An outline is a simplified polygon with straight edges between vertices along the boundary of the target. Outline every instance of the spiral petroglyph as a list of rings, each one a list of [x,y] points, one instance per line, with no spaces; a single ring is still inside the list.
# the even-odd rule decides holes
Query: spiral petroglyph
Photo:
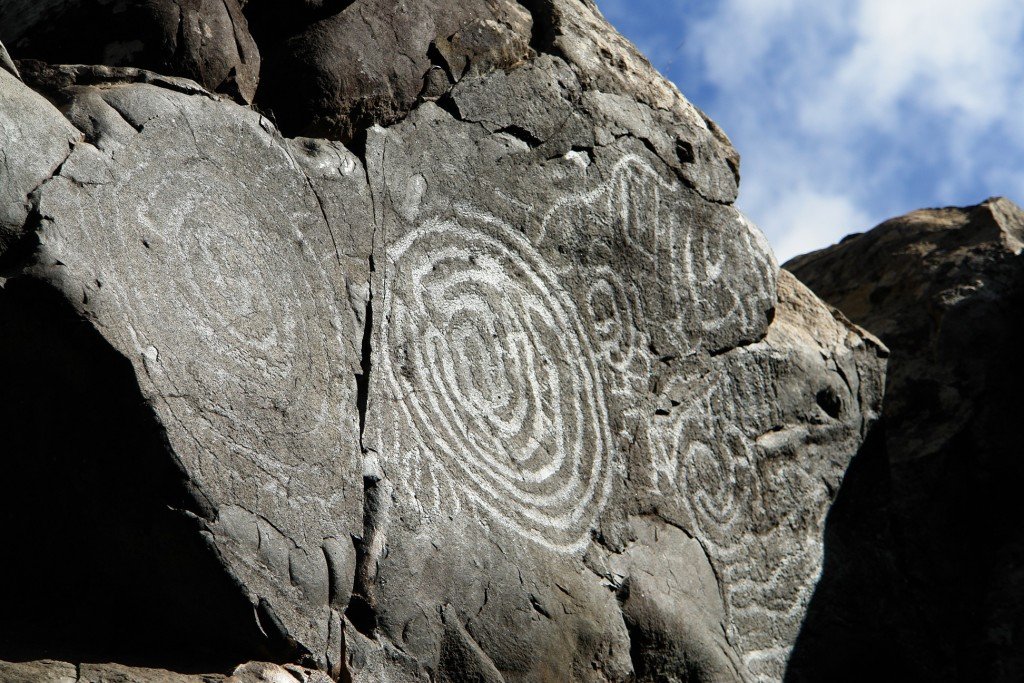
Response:
[[[379,375],[391,400],[379,414],[381,442],[390,446],[402,461],[400,468],[424,514],[452,514],[453,505],[471,505],[495,521],[554,550],[574,550],[586,543],[596,516],[606,502],[611,484],[612,452],[604,390],[593,352],[576,307],[551,276],[540,256],[520,234],[498,220],[462,209],[455,218],[430,220],[388,246],[383,319],[380,324]]]
[[[635,286],[627,282],[611,268],[601,267],[596,270],[587,293],[585,312],[593,333],[595,345],[604,361],[617,372],[625,375],[640,369],[646,369],[641,332],[637,328],[637,296]]]
[[[693,530],[705,546],[720,577],[728,615],[727,633],[756,679],[778,680],[789,652],[776,646],[780,632],[795,635],[820,572],[822,553],[820,528],[824,496],[807,495],[800,500],[779,498],[794,490],[815,491],[812,473],[805,471],[795,459],[764,453],[752,436],[771,422],[766,397],[772,383],[770,371],[746,359],[719,368],[702,376],[677,379],[675,390],[690,400],[671,415],[655,417],[651,424],[652,476],[655,488],[680,502]]]
[[[726,136],[604,21],[593,2],[497,0],[409,3],[337,0],[146,0],[139,12],[120,12],[99,38],[74,26],[82,0],[0,0],[0,7],[69,6],[61,17],[26,11],[35,35],[18,48],[20,80],[0,67],[0,442],[12,486],[0,507],[17,561],[0,564],[0,601],[13,617],[0,620],[0,659],[40,653],[71,661],[136,662],[185,671],[270,671],[246,659],[265,656],[302,675],[353,681],[782,681],[788,656],[847,638],[846,631],[795,648],[807,625],[829,629],[850,602],[872,615],[881,604],[847,568],[845,540],[822,562],[825,511],[843,493],[832,530],[861,532],[841,477],[863,445],[885,448],[884,431],[872,432],[883,394],[884,349],[778,269],[762,236],[735,208],[739,157]],[[185,39],[178,51],[214,78],[191,81],[195,68],[135,54],[143,14]],[[236,39],[259,48],[263,67],[256,106],[230,74]],[[75,38],[81,64],[29,54],[55,32]],[[823,564],[838,580],[810,590]],[[868,570],[891,562],[873,553]]]
[[[97,313],[116,312],[119,322],[108,326],[108,334],[123,337],[160,398],[165,419],[179,423],[191,437],[186,443],[210,463],[208,472],[231,478],[232,465],[220,452],[254,463],[281,487],[286,486],[292,467],[301,466],[300,449],[283,445],[296,440],[304,444],[322,437],[336,441],[342,418],[336,367],[340,363],[342,327],[329,276],[284,200],[265,193],[261,198],[262,217],[248,210],[264,179],[257,177],[247,186],[224,174],[214,190],[204,191],[219,170],[194,158],[196,151],[182,148],[180,161],[151,165],[146,158],[133,159],[127,151],[122,158],[138,164],[118,182],[85,190],[62,180],[50,196],[63,220],[41,239],[73,269],[87,261],[90,270],[80,274],[89,285],[82,296]],[[296,182],[297,197],[304,187]]]

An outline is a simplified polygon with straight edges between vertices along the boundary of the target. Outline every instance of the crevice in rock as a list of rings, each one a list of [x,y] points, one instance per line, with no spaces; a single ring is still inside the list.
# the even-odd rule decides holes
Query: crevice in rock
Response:
[[[676,154],[681,164],[691,164],[695,162],[695,155],[693,146],[690,142],[680,139],[676,143]]]
[[[5,614],[0,623],[0,660],[58,659],[68,661],[107,661],[186,672],[227,670],[241,661],[273,658],[273,644],[260,634],[251,604],[195,524],[210,513],[209,505],[197,496],[147,399],[142,395],[129,360],[112,349],[100,333],[53,288],[24,275],[7,281],[0,290],[0,402],[0,434],[4,435],[0,456],[8,485],[0,502],[0,527],[5,530],[6,559],[0,566],[0,600]]]
[[[129,126],[134,129],[136,133],[141,134],[145,127],[145,123],[133,120],[133,118],[127,110],[118,102],[109,102],[104,99],[104,103],[124,121]],[[198,143],[195,139],[195,134],[193,129],[192,135],[196,145],[197,151],[200,151]],[[87,135],[87,141],[95,145],[99,140],[90,140]]]
[[[454,120],[461,121],[465,121],[459,108],[457,103],[449,92],[435,101],[436,105],[451,115]]]
[[[338,655],[339,659],[338,662],[337,677],[338,683],[354,683],[354,676],[349,666],[348,643],[348,639],[345,630],[346,621],[343,615],[338,623],[341,630],[340,649]]]
[[[280,662],[298,662],[315,666],[311,653],[294,639],[277,615],[269,601],[261,597],[255,607],[255,613],[259,627],[270,643],[273,643],[273,651],[267,650],[270,660]]]
[[[651,680],[644,652],[649,639],[641,630],[627,607],[627,603],[630,599],[631,585],[631,577],[626,577],[615,589],[615,597],[619,607],[621,617],[626,630],[629,647],[629,657],[632,665],[634,678],[631,680],[642,681]]]
[[[24,76],[24,83],[52,101],[54,96],[63,96],[70,87],[101,86],[109,86],[123,84],[147,84],[191,96],[200,96],[218,101],[218,96],[208,91],[197,83],[182,77],[166,76],[149,70],[132,67],[114,67],[99,65],[61,64],[53,64],[36,60],[19,60],[17,63]]]
[[[815,399],[818,406],[830,417],[837,420],[842,410],[842,399],[833,387],[825,387],[817,392]]]
[[[536,52],[564,58],[562,51],[556,44],[557,38],[561,33],[556,11],[551,0],[518,0],[519,4],[527,10],[532,15],[532,32],[530,45]]]
[[[545,141],[538,138],[528,130],[520,126],[514,124],[500,129],[497,132],[510,135],[522,141],[532,148],[540,147]]]
[[[373,294],[372,287],[368,293],[365,308],[363,333],[361,345],[361,357],[360,364],[361,372],[356,374],[356,400],[359,422],[360,445],[364,453],[366,449],[363,447],[362,440],[365,427],[370,385],[370,373],[372,369],[372,343],[373,321]],[[371,278],[375,268],[372,254],[370,260],[370,268]]]
[[[359,633],[369,638],[373,638],[377,627],[377,619],[375,611],[367,599],[360,595],[353,594],[345,613],[345,617]]]
[[[716,358],[724,356],[728,354],[762,342],[767,336],[769,327],[773,321],[769,320],[762,333],[758,335],[741,338],[725,346],[721,347],[708,348],[707,353],[710,358]]]
[[[366,148],[368,139],[369,128],[365,128],[355,132],[355,134],[349,139],[340,141],[344,146],[360,160],[367,178],[367,183],[369,186],[369,171],[366,158],[367,152]]]
[[[625,610],[623,610],[622,616],[629,642],[629,657],[633,668],[633,672],[636,680],[644,680],[644,676],[647,672],[643,656],[642,645],[642,638],[634,621],[627,616]]]
[[[341,597],[343,594],[342,587],[338,585],[338,577],[342,575],[342,568],[338,566],[335,556],[327,549],[326,545],[322,545],[321,548],[325,563],[328,569],[327,575],[328,585],[328,604],[332,606],[332,609],[342,601]],[[324,543],[330,540],[325,538]]]
[[[537,613],[550,620],[552,617],[551,613],[540,603],[536,596],[531,594],[529,597],[530,602],[532,607]]]
[[[376,559],[375,546],[377,531],[376,524],[384,493],[381,489],[379,479],[374,475],[363,475],[364,489],[363,495],[364,505],[363,534],[361,539],[355,539],[356,557],[356,569],[351,596],[344,617],[360,634],[375,640],[378,622],[376,610],[371,592],[373,579],[376,575]]]
[[[708,357],[715,358],[737,352],[754,345],[759,344],[768,338],[768,331],[775,322],[774,308],[769,308],[771,315],[766,317],[765,325],[758,334],[741,337],[724,346],[708,348]]]
[[[450,84],[454,84],[459,80],[453,72],[450,64],[438,48],[435,41],[430,44],[427,53],[428,58],[433,65],[441,69],[447,77]]]
[[[363,528],[362,537],[354,540],[356,552],[356,566],[351,594],[343,617],[360,633],[369,638],[376,638],[377,617],[371,593],[373,578],[376,574],[376,562],[377,522],[381,509],[384,493],[381,489],[379,473],[364,465],[363,486]],[[372,253],[375,245],[371,244],[371,252],[368,257],[368,290],[364,314],[360,364],[361,372],[356,374],[356,403],[359,419],[359,441],[364,460],[372,456],[363,441],[368,407],[372,365],[372,348],[374,317],[373,307],[374,301],[373,281],[377,267]],[[366,163],[364,146],[363,162],[365,171],[370,173]]]
[[[308,174],[303,173],[306,183],[314,197],[331,239],[333,249],[338,265],[342,265],[341,256],[333,227],[321,197]]]

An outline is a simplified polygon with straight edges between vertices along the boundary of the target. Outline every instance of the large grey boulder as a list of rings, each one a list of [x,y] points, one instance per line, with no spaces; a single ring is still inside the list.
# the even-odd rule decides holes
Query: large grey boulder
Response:
[[[294,683],[331,683],[332,679],[322,672],[293,665],[280,665],[264,662],[249,662],[238,666],[229,675],[215,674],[185,674],[162,669],[126,666],[118,664],[79,664],[50,660],[38,660],[26,662],[0,662],[0,679],[6,683]]]
[[[995,198],[973,207],[922,210],[888,221],[865,233],[851,236],[835,246],[794,259],[785,265],[828,301],[880,336],[892,350],[881,431],[863,456],[878,461],[849,492],[845,515],[835,531],[845,559],[827,570],[794,659],[793,680],[821,680],[838,674],[865,677],[884,669],[935,681],[1018,680],[1024,675],[1024,630],[1020,618],[1024,597],[1024,541],[1019,522],[1023,513],[1017,487],[1023,475],[1016,424],[1023,407],[1019,390],[1024,377],[1018,346],[1024,330],[1024,211],[1007,199]],[[858,524],[856,517],[873,520],[873,526]]]
[[[361,472],[354,373],[358,371],[361,335],[350,301],[365,296],[367,240],[341,232],[345,222],[329,223],[317,194],[317,185],[331,185],[352,222],[369,198],[360,162],[342,148],[285,141],[260,114],[213,98],[192,85],[184,90],[109,80],[103,84],[68,88],[68,115],[86,129],[58,173],[38,190],[35,252],[3,291],[11,310],[52,306],[32,283],[59,291],[67,306],[96,329],[105,343],[129,361],[140,396],[159,422],[161,457],[185,469],[189,504],[162,502],[185,509],[217,558],[246,592],[254,629],[323,660],[329,643],[337,641],[354,558],[351,537],[362,529]],[[4,345],[12,362],[26,337],[12,321],[5,329]],[[37,116],[56,111],[40,100]],[[357,266],[345,260],[362,251]]]
[[[372,0],[329,4],[325,7],[302,8],[303,2],[281,3],[274,0],[251,0],[246,8],[267,55],[259,99],[288,133],[351,139],[374,123],[388,125],[404,117],[422,96],[437,97],[449,89],[450,83],[466,74],[516,66],[530,56],[531,13],[514,0],[471,0],[459,3],[442,0],[423,2]]]
[[[15,616],[0,622],[0,655],[12,658],[123,661],[179,671],[229,671],[228,663],[263,659],[301,663],[353,681],[779,680],[821,569],[824,515],[880,404],[885,348],[779,270],[761,233],[733,207],[738,159],[727,138],[607,25],[592,4],[560,0],[507,10],[530,26],[528,51],[502,52],[438,25],[448,44],[401,31],[393,12],[361,3],[308,9],[346,37],[352,12],[445,59],[447,79],[438,90],[395,101],[400,116],[353,120],[347,99],[298,109],[347,121],[354,144],[282,136],[271,119],[178,78],[133,68],[21,63],[27,83],[61,106],[59,111],[11,76],[9,88],[51,127],[0,142],[8,158],[29,158],[33,139],[55,148],[43,161],[17,165],[9,202],[28,206],[0,295],[1,432],[11,435],[8,461],[22,487],[0,509],[25,558],[4,566],[0,587]],[[43,560],[70,554],[86,558],[75,566]],[[439,2],[441,18],[470,10]],[[4,98],[0,116],[25,117]],[[63,506],[35,504],[37,490]],[[62,604],[89,606],[63,616]],[[61,638],[46,640],[56,619]],[[69,524],[63,505],[80,511]]]
[[[237,0],[4,0],[0,5],[0,40],[6,43],[16,59],[32,59],[55,63],[90,64],[113,66],[130,66],[193,79],[210,89],[228,94],[250,103],[255,95],[260,69],[260,55]]]

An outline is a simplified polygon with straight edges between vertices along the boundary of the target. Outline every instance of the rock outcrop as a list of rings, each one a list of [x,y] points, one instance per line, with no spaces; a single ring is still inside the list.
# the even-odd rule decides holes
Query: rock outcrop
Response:
[[[123,666],[118,664],[75,664],[50,660],[17,663],[0,661],[0,679],[5,683],[332,683],[332,679],[322,672],[293,665],[280,665],[261,662],[251,662],[238,666],[229,674],[184,674],[162,669]]]
[[[0,38],[19,59],[31,59],[54,63],[136,67],[195,80],[211,90],[227,93],[245,102],[251,102],[259,79],[260,55],[237,0],[4,0],[0,5]]]
[[[331,10],[320,7],[304,10],[276,0],[251,0],[247,8],[266,54],[259,104],[272,111],[285,133],[351,139],[374,123],[387,125],[403,118],[420,100],[440,97],[465,75],[481,75],[493,70],[513,68],[530,57],[532,15],[515,0],[482,0],[411,2],[368,0],[345,3],[343,8]]]
[[[936,681],[1019,681],[1024,674],[1024,539],[1019,522],[1024,516],[1017,487],[1024,473],[1016,424],[1024,407],[1020,392],[1024,377],[1019,348],[1024,331],[1024,212],[1006,199],[992,199],[973,207],[918,211],[845,239],[838,245],[794,259],[785,265],[822,297],[881,338],[892,349],[881,429],[862,456],[875,464],[866,467],[838,523],[835,540],[846,561],[827,568],[794,660],[793,680],[833,680],[841,672],[856,679],[898,666],[906,676]]]
[[[0,359],[4,467],[20,485],[0,503],[0,516],[19,553],[0,568],[0,603],[13,606],[0,622],[0,659],[106,661],[192,674],[259,660],[299,664],[353,681],[779,680],[821,568],[823,520],[847,467],[879,410],[885,349],[778,268],[760,232],[734,208],[739,161],[727,138],[607,25],[589,1],[438,3],[430,23],[403,29],[424,9],[370,3],[295,3],[293,22],[274,29],[272,8],[253,0],[244,7],[265,56],[267,103],[287,130],[337,138],[286,137],[268,114],[212,94],[174,67],[155,74],[146,63],[74,65],[19,61],[23,82],[0,70],[3,217]],[[291,114],[273,99],[289,92],[272,79],[300,68]],[[60,14],[47,18],[46,30],[62,31]],[[355,49],[366,61],[338,59]]]

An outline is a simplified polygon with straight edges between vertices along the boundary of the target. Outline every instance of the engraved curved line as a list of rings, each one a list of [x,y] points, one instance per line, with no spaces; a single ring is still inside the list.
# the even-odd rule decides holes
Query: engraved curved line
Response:
[[[609,177],[592,190],[580,192],[571,193],[555,202],[545,214],[535,241],[541,243],[547,236],[547,226],[550,219],[556,212],[565,207],[573,204],[592,205],[607,194],[608,208],[610,213],[621,213],[622,209],[621,205],[616,205],[613,190],[616,184],[620,182],[623,176],[628,174],[628,166],[639,166],[640,172],[654,179],[660,188],[673,192],[680,190],[680,185],[665,180],[642,158],[634,154],[627,154],[622,157],[612,166]]]
[[[546,445],[534,437],[516,454],[499,447],[500,437],[489,433],[478,418],[475,425],[458,413],[473,415],[472,403],[483,398],[472,377],[460,376],[459,354],[465,354],[465,346],[453,354],[451,341],[433,320],[420,321],[427,334],[407,352],[417,355],[415,367],[437,368],[440,376],[433,382],[442,392],[409,392],[392,363],[390,349],[378,351],[390,391],[401,398],[401,410],[438,453],[425,456],[451,475],[450,467],[458,467],[474,485],[461,492],[517,532],[555,550],[575,550],[587,544],[588,529],[574,529],[585,517],[592,520],[604,505],[610,492],[610,440],[602,386],[577,312],[545,274],[546,266],[527,240],[498,219],[459,206],[456,215],[486,224],[501,237],[467,229],[456,222],[433,220],[412,231],[388,249],[388,258],[396,266],[418,242],[436,236],[458,236],[461,244],[436,247],[406,272],[413,290],[407,294],[390,287],[386,308],[393,313],[381,322],[381,338],[390,346],[393,328],[420,329],[412,316],[439,311],[445,330],[457,314],[469,310],[485,317],[507,312],[507,305],[518,306],[526,315],[501,321],[509,333],[487,357],[502,373],[511,374],[504,387],[522,386],[530,396],[502,396],[492,407],[517,406],[508,420],[490,420],[487,425],[506,435],[521,429],[528,419],[532,432],[545,432],[553,443]],[[439,284],[423,283],[444,259],[472,262],[474,267]],[[535,324],[557,333],[549,336],[558,348],[546,372],[524,372],[537,366],[537,351],[547,344]],[[493,311],[484,291],[450,296],[462,286],[486,287],[503,294],[500,311]],[[545,537],[545,528],[578,533],[571,543],[560,543]],[[549,491],[539,491],[525,484],[550,484]],[[572,426],[565,424],[568,409],[574,410]],[[525,528],[517,516],[542,528]],[[506,264],[510,264],[521,282],[513,281]],[[503,451],[509,460],[494,457]],[[533,466],[525,471],[520,465],[525,462]],[[568,380],[568,396],[561,386]],[[575,367],[564,367],[567,358]],[[590,467],[581,469],[588,458]]]
[[[499,474],[508,479],[524,478],[522,472],[507,467],[500,462],[492,463],[497,469]],[[429,394],[428,398],[433,404],[433,413],[438,416],[447,413],[438,402],[436,394]],[[544,504],[553,498],[549,497],[529,497],[528,501],[535,504]],[[468,431],[458,415],[450,416],[455,419],[460,432],[465,436]],[[561,438],[564,433],[560,419],[555,429]],[[573,477],[569,483],[574,485],[578,478],[578,473],[574,466]],[[448,446],[448,439],[442,439],[441,443],[447,446],[450,454],[454,454],[455,450]],[[425,422],[430,424],[434,423],[427,414],[420,414]],[[477,455],[483,458],[489,457],[489,453],[478,451]],[[532,362],[532,347],[527,346],[526,351]],[[450,226],[445,226],[445,232],[451,232]],[[418,409],[419,405],[414,398],[413,405]],[[536,478],[537,482],[544,479]],[[435,436],[441,436],[435,432]],[[560,417],[556,412],[556,417]],[[560,496],[557,500],[561,500]]]

